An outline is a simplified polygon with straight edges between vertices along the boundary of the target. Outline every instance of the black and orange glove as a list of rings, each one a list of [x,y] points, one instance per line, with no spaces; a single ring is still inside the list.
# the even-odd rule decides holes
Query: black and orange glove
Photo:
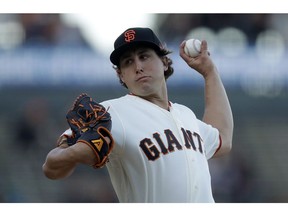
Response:
[[[76,99],[72,107],[68,112],[66,116],[67,121],[72,131],[72,136],[67,138],[68,145],[73,145],[77,142],[81,142],[86,144],[91,147],[97,158],[98,163],[93,166],[96,168],[100,168],[104,166],[108,161],[108,157],[112,150],[114,146],[114,142],[113,138],[111,134],[112,123],[110,114],[107,111],[104,106],[95,102],[92,98],[85,93],[83,93]],[[110,142],[106,141],[105,137],[109,137]]]

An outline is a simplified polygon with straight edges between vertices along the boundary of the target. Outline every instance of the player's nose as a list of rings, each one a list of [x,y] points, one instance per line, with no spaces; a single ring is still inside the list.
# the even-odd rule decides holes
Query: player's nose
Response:
[[[136,59],[135,62],[135,70],[136,74],[144,72],[143,71],[143,67],[142,62],[138,59]]]

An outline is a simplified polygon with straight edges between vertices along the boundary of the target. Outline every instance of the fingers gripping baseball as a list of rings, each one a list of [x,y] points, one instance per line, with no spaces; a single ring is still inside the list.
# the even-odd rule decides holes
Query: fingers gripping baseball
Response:
[[[210,57],[210,53],[208,50],[208,45],[206,40],[202,40],[199,54],[193,57],[189,56],[186,52],[185,54],[185,45],[186,41],[183,41],[180,46],[179,53],[182,58],[189,66],[197,71],[206,78],[207,74],[211,71],[214,71],[215,67]]]
[[[201,57],[202,56],[208,55],[209,57],[210,53],[208,51],[208,45],[206,40],[198,41],[200,40],[195,39],[191,39],[186,41],[186,40],[181,43],[179,51],[180,56],[188,63],[192,60],[196,60],[196,59]]]
[[[68,112],[66,116],[67,121],[72,131],[72,136],[67,137],[67,141],[68,145],[73,145],[77,142],[81,142],[86,144],[90,146],[94,153],[97,159],[97,163],[93,166],[96,168],[100,168],[108,161],[108,157],[114,145],[114,141],[110,131],[111,131],[112,125],[111,117],[108,111],[102,105],[95,102],[91,97],[86,94],[81,94],[75,101],[72,107]]]

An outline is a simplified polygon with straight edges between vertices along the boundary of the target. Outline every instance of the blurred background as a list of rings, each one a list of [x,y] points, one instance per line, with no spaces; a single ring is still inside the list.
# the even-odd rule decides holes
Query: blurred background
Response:
[[[173,53],[169,56],[173,59],[175,72],[167,83],[171,101],[184,104],[193,109],[200,119],[203,114],[204,103],[203,81],[201,76],[187,66],[178,55],[178,48],[183,39],[194,38],[207,40],[210,53],[217,65],[231,103],[235,124],[232,154],[222,158],[209,160],[215,202],[228,203],[288,202],[288,190],[287,156],[288,148],[288,97],[287,93],[288,75],[287,47],[288,43],[288,14],[158,14],[122,15],[113,20],[94,14],[25,14],[0,14],[0,144],[0,202],[7,203],[91,203],[118,202],[110,181],[106,168],[97,170],[84,166],[79,166],[71,177],[61,180],[48,180],[42,172],[42,165],[48,152],[54,147],[57,139],[68,126],[65,117],[67,111],[76,97],[82,92],[86,92],[99,102],[105,100],[121,96],[128,92],[121,86],[109,60],[115,38],[126,29],[133,26],[150,26]]]

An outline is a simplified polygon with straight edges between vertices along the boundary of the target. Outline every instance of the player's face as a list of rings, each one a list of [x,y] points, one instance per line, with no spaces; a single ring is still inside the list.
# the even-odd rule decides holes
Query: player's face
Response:
[[[139,47],[132,50],[125,52],[120,59],[120,76],[121,80],[125,83],[129,90],[133,93],[140,96],[147,96],[157,94],[161,94],[162,91],[166,90],[166,83],[164,75],[164,72],[167,68],[162,58],[161,59],[152,48]]]

